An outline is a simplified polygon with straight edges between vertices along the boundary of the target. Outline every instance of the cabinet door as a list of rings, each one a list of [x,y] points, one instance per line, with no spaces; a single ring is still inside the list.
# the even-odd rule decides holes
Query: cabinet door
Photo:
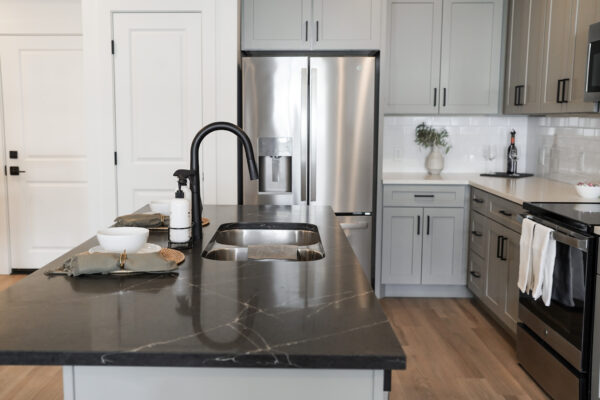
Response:
[[[546,113],[553,112],[566,112],[566,103],[561,103],[562,97],[562,92],[564,85],[558,82],[567,78],[565,96],[568,97],[568,89],[572,84],[572,74],[574,39],[574,28],[577,0],[549,0],[546,23],[547,25],[547,34],[545,48],[545,61],[544,86],[542,107],[541,111]]]
[[[383,215],[382,255],[382,284],[421,284],[421,255],[423,236],[423,208],[416,208],[385,207]]]
[[[503,260],[506,265],[507,277],[506,300],[504,306],[504,319],[509,328],[516,333],[516,326],[518,319],[518,310],[519,298],[518,279],[520,256],[520,235],[509,229],[505,229],[503,234],[504,238],[504,249]]]
[[[585,102],[584,99],[587,65],[588,51],[588,35],[589,25],[600,20],[600,1],[596,0],[579,0],[578,3],[574,48],[574,59],[572,77],[572,82],[568,89],[570,93],[569,100],[567,107],[567,112],[594,112],[594,104],[591,102]]]
[[[517,114],[522,113],[522,107],[521,105],[524,101],[526,80],[527,80],[528,49],[531,8],[533,0],[512,0],[510,6],[509,29],[509,36],[507,46],[507,55],[508,59],[506,77],[505,113],[510,114]]]
[[[443,8],[441,74],[440,85],[442,91],[440,113],[447,114],[489,114],[498,112],[499,98],[503,11],[503,0],[445,0]]]
[[[426,114],[437,113],[440,102],[439,77],[442,21],[442,0],[393,0],[389,2],[388,15],[388,44],[387,79],[385,112],[395,114],[422,113]]]
[[[345,50],[368,49],[379,49],[381,0],[313,0],[313,49],[320,50]]]
[[[465,236],[464,227],[464,208],[425,208],[423,226],[423,256],[421,282],[425,284],[433,284],[464,285],[466,281],[466,268],[463,258],[464,240]]]
[[[499,317],[502,315],[506,301],[507,278],[508,278],[507,264],[501,258],[502,243],[504,227],[494,222],[490,221],[490,234],[487,269],[486,274],[485,291],[483,301],[489,307],[493,313]]]
[[[489,219],[478,213],[471,210],[471,216],[469,228],[469,249],[484,258],[487,257],[488,246],[489,230],[488,224]]]
[[[484,287],[486,279],[486,260],[474,252],[470,252],[469,255],[468,271],[467,286],[476,297],[481,298],[484,292]]]
[[[309,50],[311,46],[311,0],[244,0],[242,12],[242,50]]]
[[[541,109],[543,81],[544,51],[544,46],[546,26],[546,16],[548,4],[548,0],[531,0],[531,6],[528,47],[526,79],[524,92],[522,101],[521,112],[527,114],[539,113]]]

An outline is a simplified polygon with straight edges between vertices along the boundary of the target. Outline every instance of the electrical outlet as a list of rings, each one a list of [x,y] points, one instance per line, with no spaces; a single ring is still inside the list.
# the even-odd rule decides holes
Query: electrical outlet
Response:
[[[393,148],[393,156],[394,160],[401,160],[402,156],[402,148],[398,146],[397,146]]]

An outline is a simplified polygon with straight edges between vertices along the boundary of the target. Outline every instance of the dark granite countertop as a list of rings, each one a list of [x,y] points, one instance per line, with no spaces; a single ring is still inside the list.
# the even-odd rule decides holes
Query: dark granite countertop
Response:
[[[283,206],[205,206],[204,215],[212,221],[204,230],[203,244],[184,251],[187,260],[181,265],[177,276],[140,275],[127,277],[97,276],[70,278],[63,276],[46,277],[43,269],[55,268],[71,255],[85,251],[97,244],[95,237],[0,293],[0,364],[72,365],[196,366],[385,369],[405,369],[405,355],[349,244],[329,207]],[[210,240],[220,224],[234,221],[305,222],[318,225],[325,252],[325,259],[308,262],[268,261],[229,262],[201,258],[201,250]],[[166,233],[151,233],[148,241],[166,246]]]

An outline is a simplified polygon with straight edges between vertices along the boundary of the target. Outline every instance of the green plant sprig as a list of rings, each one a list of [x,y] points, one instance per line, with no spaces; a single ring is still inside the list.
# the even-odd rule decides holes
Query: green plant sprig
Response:
[[[432,127],[427,125],[423,122],[417,126],[415,131],[416,135],[415,139],[415,143],[421,147],[427,148],[431,148],[435,146],[444,149],[446,155],[452,147],[448,141],[448,134],[447,130],[443,128],[439,131]]]

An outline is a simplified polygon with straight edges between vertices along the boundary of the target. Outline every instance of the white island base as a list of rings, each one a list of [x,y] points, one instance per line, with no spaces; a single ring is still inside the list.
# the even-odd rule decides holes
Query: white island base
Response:
[[[65,400],[125,400],[141,399],[148,400],[180,399],[259,400],[302,400],[333,399],[356,400],[388,400],[388,393],[384,391],[384,374],[383,370],[329,369],[219,368],[98,366],[63,366],[63,387]]]

